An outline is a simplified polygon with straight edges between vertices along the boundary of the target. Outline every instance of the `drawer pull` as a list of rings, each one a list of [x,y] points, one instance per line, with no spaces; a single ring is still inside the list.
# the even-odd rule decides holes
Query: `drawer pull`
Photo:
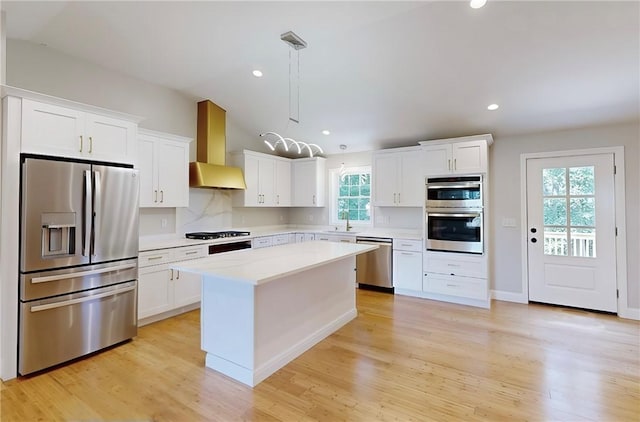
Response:
[[[185,255],[191,255],[196,254],[200,251],[188,251],[190,252],[185,252]]]
[[[460,286],[455,284],[449,284],[449,283],[445,285],[448,287],[456,287],[456,288]]]
[[[157,256],[153,257],[149,257],[146,259],[150,261],[153,260],[161,259],[164,257],[162,256]]]
[[[447,266],[452,267],[460,267],[460,265],[458,264],[447,264]]]

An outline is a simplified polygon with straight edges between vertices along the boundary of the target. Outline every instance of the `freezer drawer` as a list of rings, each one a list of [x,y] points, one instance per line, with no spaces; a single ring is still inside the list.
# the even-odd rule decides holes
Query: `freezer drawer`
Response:
[[[72,269],[54,270],[20,275],[20,300],[27,301],[68,294],[117,284],[137,279],[137,259],[131,259],[112,263],[82,266]]]
[[[81,356],[134,337],[137,333],[137,287],[136,280],[112,286],[43,300],[20,303],[19,332],[18,371],[20,375],[25,375]]]

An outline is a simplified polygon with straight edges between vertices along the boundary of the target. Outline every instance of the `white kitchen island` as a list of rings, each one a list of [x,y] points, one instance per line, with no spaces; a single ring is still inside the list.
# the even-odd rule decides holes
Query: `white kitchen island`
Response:
[[[244,250],[214,255],[204,259],[176,264],[173,268],[180,271],[202,274],[201,329],[201,347],[206,353],[206,366],[253,387],[320,341],[356,317],[355,288],[355,256],[373,250],[378,246],[348,243],[322,242],[318,241],[283,245],[270,248]]]

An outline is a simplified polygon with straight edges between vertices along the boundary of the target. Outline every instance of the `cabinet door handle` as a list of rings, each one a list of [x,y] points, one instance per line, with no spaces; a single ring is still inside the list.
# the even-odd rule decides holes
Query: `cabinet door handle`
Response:
[[[313,195],[312,198],[312,204],[314,204],[315,206],[316,202],[316,195]]]
[[[89,138],[89,153],[92,153],[92,147],[93,143],[91,135]]]
[[[164,193],[163,195],[163,190],[160,190],[160,196],[161,194],[160,199],[161,197],[160,202],[161,203],[163,203]]]
[[[154,202],[157,203],[158,201],[158,191],[156,190],[154,190]]]
[[[180,276],[180,271],[178,270],[176,270],[177,272],[176,280],[179,280]]]
[[[277,200],[276,201],[276,202],[279,206],[279,195],[280,194],[276,195]]]
[[[82,152],[83,150],[83,136],[81,135],[79,136],[80,140],[80,147],[79,152]]]
[[[174,280],[174,270],[172,269],[170,269],[171,273],[170,279],[171,281]]]
[[[448,170],[452,170],[451,165],[451,159],[448,159]]]
[[[398,193],[398,204],[402,203],[401,202],[401,195],[402,194]]]
[[[454,158],[453,163],[453,169],[456,170],[457,170],[457,159]]]
[[[394,193],[393,196],[394,200],[393,198],[393,203],[396,204],[396,195],[398,194]]]

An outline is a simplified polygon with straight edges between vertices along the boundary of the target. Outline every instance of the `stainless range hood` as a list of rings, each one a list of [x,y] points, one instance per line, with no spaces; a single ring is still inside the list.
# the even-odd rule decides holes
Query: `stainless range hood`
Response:
[[[225,166],[226,156],[226,111],[209,100],[198,102],[197,117],[197,151],[196,162],[191,162],[189,166],[189,187],[206,188],[247,189],[241,168]]]

